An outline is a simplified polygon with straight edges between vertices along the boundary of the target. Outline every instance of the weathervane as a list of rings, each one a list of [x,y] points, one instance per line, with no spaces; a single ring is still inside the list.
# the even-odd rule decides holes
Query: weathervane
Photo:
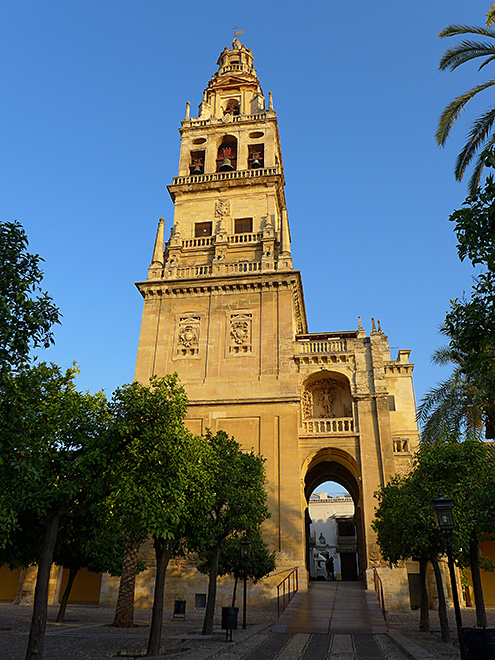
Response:
[[[234,38],[242,34],[244,34],[244,30],[239,30],[237,25],[234,25],[234,29],[233,27],[234,33]]]

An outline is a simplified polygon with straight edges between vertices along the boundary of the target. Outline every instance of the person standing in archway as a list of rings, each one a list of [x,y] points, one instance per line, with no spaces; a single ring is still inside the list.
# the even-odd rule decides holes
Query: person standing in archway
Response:
[[[327,574],[327,579],[334,582],[335,578],[334,561],[333,556],[328,555],[325,563]]]

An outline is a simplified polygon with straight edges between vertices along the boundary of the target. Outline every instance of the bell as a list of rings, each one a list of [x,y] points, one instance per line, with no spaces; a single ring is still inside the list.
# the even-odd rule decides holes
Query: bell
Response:
[[[221,165],[219,169],[219,171],[223,172],[226,171],[233,171],[234,169],[232,165],[231,160],[228,158],[224,158]]]
[[[256,159],[252,161],[251,165],[251,169],[255,169],[260,168],[262,167],[261,162],[257,159]]]
[[[192,171],[193,176],[194,175],[197,174],[202,174],[202,169],[200,165],[198,164],[197,164]]]

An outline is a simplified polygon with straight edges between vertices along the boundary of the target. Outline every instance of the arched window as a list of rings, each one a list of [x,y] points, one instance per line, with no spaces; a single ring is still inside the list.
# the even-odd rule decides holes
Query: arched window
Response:
[[[216,161],[217,165],[216,171],[219,172],[237,170],[237,139],[233,136],[228,135],[223,138],[222,142],[218,148],[217,157]]]
[[[240,114],[240,105],[239,100],[234,98],[229,98],[231,99],[228,99],[225,105],[224,111],[224,115],[230,114],[235,116]]]

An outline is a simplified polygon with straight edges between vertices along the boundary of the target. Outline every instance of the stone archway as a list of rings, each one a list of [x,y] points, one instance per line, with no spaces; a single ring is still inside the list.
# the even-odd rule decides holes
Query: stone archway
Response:
[[[310,520],[308,504],[311,493],[320,485],[327,481],[333,481],[344,487],[351,495],[354,505],[354,520],[357,536],[357,550],[360,579],[365,579],[366,562],[365,555],[366,542],[365,535],[365,529],[362,508],[362,497],[361,480],[359,468],[353,457],[344,450],[333,447],[325,447],[309,458],[303,469],[304,479],[304,492],[307,505],[305,511],[306,555],[306,561],[309,569],[310,553],[309,541],[310,537]]]

